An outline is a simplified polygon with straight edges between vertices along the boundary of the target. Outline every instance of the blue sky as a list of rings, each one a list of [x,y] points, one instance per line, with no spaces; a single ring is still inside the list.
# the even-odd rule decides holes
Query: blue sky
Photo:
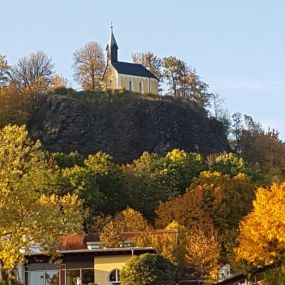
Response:
[[[285,114],[283,110],[285,103],[285,1],[281,0],[147,0],[111,0],[105,1],[85,0],[0,0],[1,35],[0,40],[0,54],[6,55],[10,64],[15,64],[19,58],[37,50],[43,50],[54,59],[57,72],[72,81],[72,53],[89,41],[96,41],[105,47],[109,34],[110,21],[113,22],[115,35],[119,46],[119,60],[130,61],[132,52],[151,50],[159,56],[175,55],[194,67],[203,80],[210,85],[210,90],[224,97],[226,106],[230,113],[239,112],[250,115],[264,126],[279,129],[283,141],[285,137]]]

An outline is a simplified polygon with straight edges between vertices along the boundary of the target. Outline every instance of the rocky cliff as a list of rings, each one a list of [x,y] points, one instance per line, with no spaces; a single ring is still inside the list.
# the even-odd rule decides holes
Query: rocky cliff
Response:
[[[81,100],[62,95],[53,95],[48,98],[46,103],[38,110],[29,123],[29,129],[33,138],[39,138],[45,147],[51,151],[69,152],[76,150],[85,155],[102,151],[112,155],[117,162],[125,163],[137,158],[145,151],[163,154],[174,148],[183,149],[187,151],[194,151],[206,154],[228,150],[229,146],[221,124],[214,119],[209,119],[204,110],[188,103],[173,99],[161,98],[152,99],[140,97],[122,100],[114,95],[107,100],[103,100],[100,104],[91,103],[87,100]]]

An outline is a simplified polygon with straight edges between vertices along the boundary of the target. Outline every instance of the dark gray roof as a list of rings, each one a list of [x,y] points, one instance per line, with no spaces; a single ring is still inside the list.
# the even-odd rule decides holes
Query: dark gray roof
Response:
[[[125,74],[137,76],[147,77],[157,79],[157,77],[151,72],[142,65],[140,64],[131,63],[123,62],[112,62],[113,67],[117,70],[117,72],[121,74]]]

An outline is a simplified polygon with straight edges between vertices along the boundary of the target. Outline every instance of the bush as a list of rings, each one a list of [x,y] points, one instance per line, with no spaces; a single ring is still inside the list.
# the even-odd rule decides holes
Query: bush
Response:
[[[175,266],[167,260],[161,256],[157,254],[142,254],[144,255],[136,256],[132,257],[125,265],[122,269],[120,274],[121,280],[121,284],[124,285],[175,285]]]

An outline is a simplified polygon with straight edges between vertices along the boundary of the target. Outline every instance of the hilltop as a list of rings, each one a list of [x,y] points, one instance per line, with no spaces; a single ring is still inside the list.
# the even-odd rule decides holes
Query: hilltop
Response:
[[[46,101],[33,113],[28,125],[32,137],[40,139],[46,149],[53,151],[69,152],[77,150],[84,155],[101,151],[111,154],[118,163],[127,163],[137,158],[145,151],[156,153],[161,155],[174,148],[178,148],[188,151],[194,151],[204,154],[214,153],[229,150],[229,145],[221,124],[216,120],[208,117],[205,110],[192,103],[171,97],[147,96],[132,94],[98,94],[83,92],[74,92],[70,95],[64,95],[56,94],[48,96]]]

